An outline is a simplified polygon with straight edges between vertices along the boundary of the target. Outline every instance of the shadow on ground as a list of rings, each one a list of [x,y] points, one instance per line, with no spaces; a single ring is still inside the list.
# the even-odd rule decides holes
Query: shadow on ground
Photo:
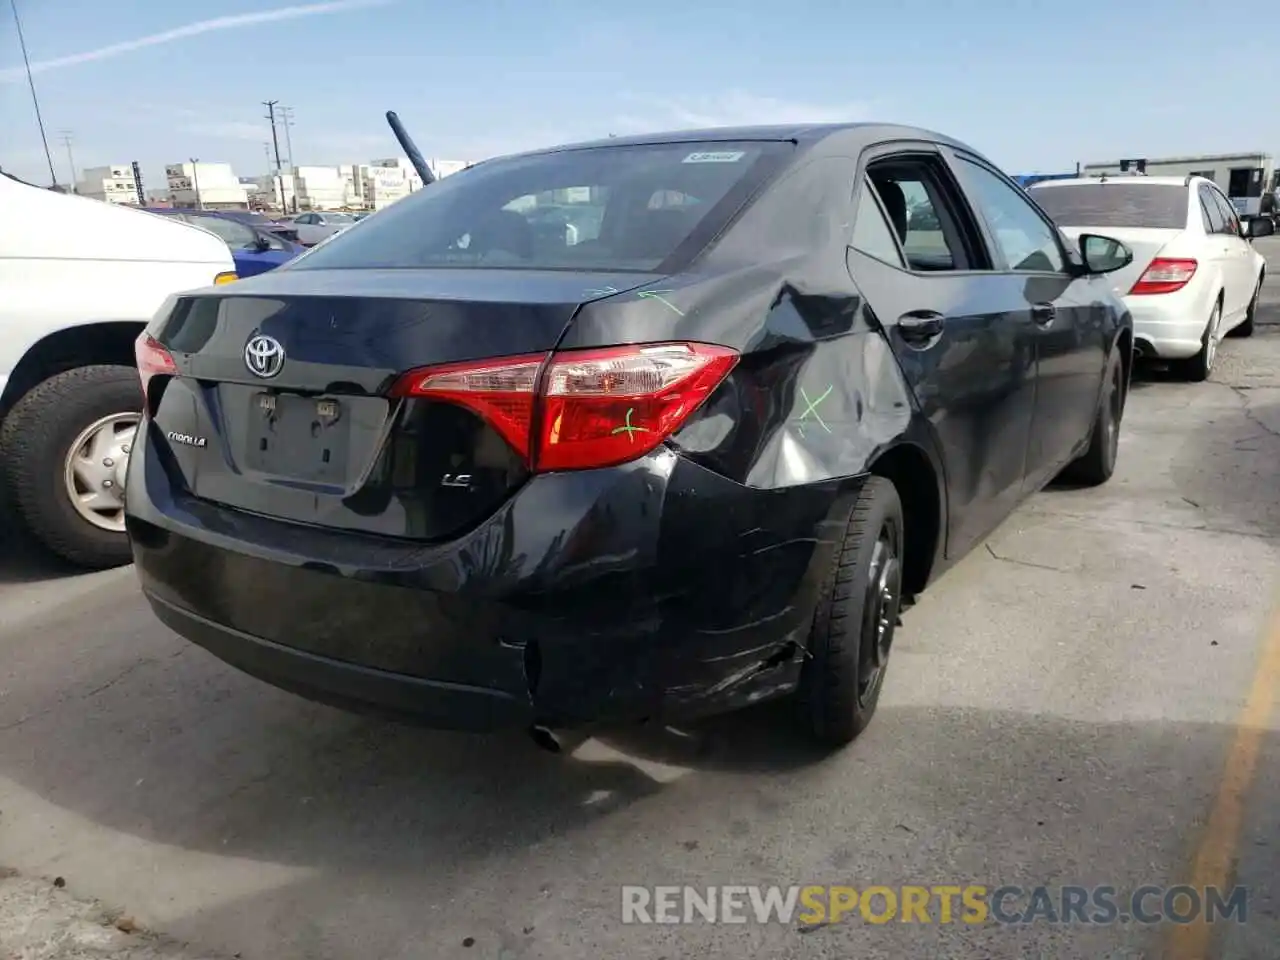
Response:
[[[688,927],[662,931],[619,923],[618,886],[625,883],[1109,883],[1123,888],[1176,881],[1196,841],[1189,825],[1209,807],[1232,731],[1226,726],[1173,723],[1097,723],[961,707],[883,707],[866,737],[842,753],[823,757],[791,733],[781,707],[760,708],[697,725],[685,736],[657,731],[617,733],[563,758],[539,751],[522,736],[471,737],[430,732],[353,717],[286,696],[190,653],[122,677],[86,678],[92,691],[0,732],[0,773],[51,804],[112,832],[111,850],[147,852],[154,888],[119,906],[140,916],[193,895],[197,902],[165,924],[165,932],[251,960],[429,957],[528,957],[728,955],[730,942],[777,957],[927,955],[1007,957],[1095,958],[1148,943],[1150,930],[1117,926],[1061,936],[1051,928],[871,927],[862,922],[801,937],[792,929]],[[252,876],[282,876],[248,895],[219,876],[225,864],[259,863]],[[1280,876],[1279,830],[1257,839],[1265,876]],[[219,858],[183,864],[155,847],[124,843],[122,836]],[[646,759],[684,767],[667,777],[646,768]],[[1280,784],[1272,777],[1265,805],[1280,812]]]
[[[0,584],[20,584],[52,580],[84,574],[86,570],[74,566],[53,555],[7,518],[0,518]]]

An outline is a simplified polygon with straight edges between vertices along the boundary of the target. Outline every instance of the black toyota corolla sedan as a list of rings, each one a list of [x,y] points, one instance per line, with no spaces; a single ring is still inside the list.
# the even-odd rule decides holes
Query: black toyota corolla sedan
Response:
[[[565,147],[487,161],[435,183],[269,274],[172,298],[136,343],[146,409],[127,475],[128,527],[143,591],[162,622],[237,668],[307,698],[460,730],[522,725],[536,731],[689,718],[788,695],[818,740],[836,746],[854,739],[875,711],[900,610],[1032,493],[1063,472],[1084,484],[1104,483],[1113,472],[1132,355],[1131,321],[1100,275],[1125,265],[1125,248],[1100,238],[1072,247],[1025,193],[973,149],[929,131],[884,125],[827,125],[686,132]]]

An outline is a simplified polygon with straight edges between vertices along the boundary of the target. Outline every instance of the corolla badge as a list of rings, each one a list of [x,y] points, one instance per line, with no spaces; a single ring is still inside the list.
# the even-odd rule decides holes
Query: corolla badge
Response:
[[[273,378],[281,372],[285,358],[283,346],[275,338],[260,334],[249,339],[244,349],[244,359],[247,369],[256,376],[265,379]]]
[[[188,446],[203,448],[207,446],[207,438],[189,434],[185,434],[174,431],[169,431],[166,435],[168,439],[172,442]]]

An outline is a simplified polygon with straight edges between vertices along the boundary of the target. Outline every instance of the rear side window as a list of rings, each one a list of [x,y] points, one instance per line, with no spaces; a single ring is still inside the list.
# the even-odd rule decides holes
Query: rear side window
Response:
[[[1180,185],[1164,185],[1114,181],[1096,184],[1032,186],[1028,192],[1038,206],[1061,227],[1098,227],[1172,229],[1186,229],[1189,195],[1188,188]]]
[[[1211,188],[1207,188],[1210,195],[1219,208],[1223,221],[1223,233],[1238,235],[1240,231],[1239,217],[1234,205],[1218,191]]]
[[[864,179],[860,191],[851,245],[858,251],[883,262],[899,268],[905,267],[901,251],[870,182]]]
[[[744,199],[741,195],[764,171],[793,152],[792,144],[754,141],[610,146],[576,149],[489,161],[438,181],[341,234],[296,264],[295,269],[400,268],[429,267],[651,271],[669,259],[697,231],[709,238],[725,225]]]
[[[1199,196],[1202,208],[1207,219],[1210,233],[1223,234],[1228,232],[1228,220],[1222,205],[1217,202],[1214,191],[1206,185],[1201,185],[1199,189]]]

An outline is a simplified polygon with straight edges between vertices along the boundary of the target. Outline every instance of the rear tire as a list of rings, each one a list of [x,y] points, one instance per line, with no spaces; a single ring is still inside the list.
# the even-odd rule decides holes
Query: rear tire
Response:
[[[1122,366],[1118,352],[1113,352],[1107,373],[1100,405],[1092,428],[1089,446],[1083,454],[1064,469],[1059,476],[1061,480],[1083,486],[1098,486],[1107,482],[1113,475],[1118,457],[1119,434],[1126,398],[1126,388],[1123,381]]]
[[[1222,314],[1222,301],[1220,297],[1216,302],[1201,339],[1201,350],[1194,356],[1180,362],[1178,366],[1183,378],[1191,382],[1202,382],[1208,379],[1212,372],[1217,350]]]
[[[1244,321],[1226,335],[1226,336],[1243,338],[1252,336],[1255,328],[1255,317],[1257,305],[1260,298],[1260,292],[1264,278],[1260,277],[1253,297],[1250,302]]]
[[[903,514],[898,492],[889,480],[873,476],[865,481],[851,510],[842,542],[838,547],[819,596],[809,640],[808,657],[803,664],[798,701],[803,724],[814,739],[827,747],[841,747],[853,741],[869,725],[877,706],[887,668],[887,662],[901,606],[903,566]]]
[[[67,370],[39,384],[17,402],[0,426],[0,465],[11,504],[27,531],[49,550],[76,565],[99,570],[131,563],[131,550],[120,512],[106,509],[96,515],[97,523],[85,517],[92,511],[77,507],[70,492],[72,447],[84,449],[86,432],[95,428],[125,437],[131,419],[136,426],[141,405],[141,394],[136,372],[128,366],[94,365]],[[105,492],[123,492],[118,473],[120,454],[107,450],[107,457],[98,456],[93,463],[107,481]],[[103,459],[113,459],[110,466],[103,465]]]

